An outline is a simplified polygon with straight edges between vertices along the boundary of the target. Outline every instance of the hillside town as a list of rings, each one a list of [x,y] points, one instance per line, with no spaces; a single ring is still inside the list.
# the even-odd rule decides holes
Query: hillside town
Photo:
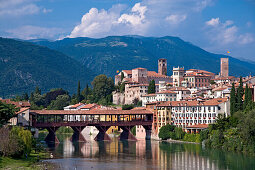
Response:
[[[103,114],[107,114],[111,110],[117,110],[121,112],[121,105],[131,105],[140,102],[141,106],[132,108],[132,110],[149,110],[153,115],[153,121],[152,126],[149,130],[151,134],[150,138],[160,139],[158,136],[160,128],[168,124],[182,128],[184,132],[193,133],[198,133],[202,130],[208,128],[208,124],[214,124],[219,116],[228,117],[230,114],[230,96],[232,84],[237,88],[239,85],[240,78],[229,76],[229,63],[228,58],[221,58],[220,67],[220,74],[215,74],[205,70],[193,69],[185,70],[184,67],[173,67],[172,72],[167,73],[167,59],[158,59],[158,72],[153,71],[149,71],[145,68],[135,68],[131,70],[121,70],[115,77],[115,87],[122,87],[122,91],[118,88],[112,93],[114,106],[105,106],[95,103],[87,104],[81,102],[64,107],[63,111],[93,111],[100,110]],[[15,125],[28,126],[32,125],[31,118],[34,114],[29,111],[30,106],[29,102],[14,102],[9,99],[1,99],[2,102],[9,103],[21,108],[15,117],[10,120],[11,125]],[[251,89],[253,102],[255,100],[254,95],[255,77],[247,76],[242,79],[244,88],[247,85]],[[147,129],[140,125],[136,125],[136,139],[146,138]],[[89,126],[85,128],[84,132],[88,134],[98,134],[98,129],[93,126]],[[113,126],[106,130],[107,135],[115,132],[122,131],[118,126]],[[105,116],[105,121],[117,121],[120,117],[109,118]],[[154,91],[149,90],[151,82],[154,87]],[[130,118],[123,116],[122,120],[127,120]],[[76,120],[75,116],[69,120]]]

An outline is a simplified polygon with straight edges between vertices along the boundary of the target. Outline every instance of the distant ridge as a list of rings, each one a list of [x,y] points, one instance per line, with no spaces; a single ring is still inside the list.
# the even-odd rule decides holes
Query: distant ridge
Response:
[[[147,37],[132,35],[125,36],[112,36],[96,39],[84,37],[86,38],[66,38],[65,39],[52,42],[48,41],[37,41],[33,43],[41,45],[61,52],[75,59],[80,62],[88,68],[92,70],[97,74],[106,74],[109,76],[115,76],[116,70],[129,69],[137,67],[144,67],[156,71],[157,69],[157,60],[160,58],[166,58],[168,61],[168,72],[171,76],[173,66],[183,66],[187,69],[195,68],[207,70],[218,74],[220,71],[220,57],[229,57],[230,67],[230,75],[239,76],[244,76],[250,73],[255,75],[255,64],[240,60],[229,56],[210,53],[188,42],[184,41],[178,37],[167,36],[158,38],[154,37]]]
[[[92,79],[92,75],[91,71],[90,71],[77,61],[57,51],[44,47],[27,42],[4,38],[0,38],[0,97],[9,97],[17,94],[21,94],[25,92],[29,93],[34,90],[35,86],[39,86],[43,92],[47,91],[53,88],[64,88],[72,93],[76,91],[78,80],[82,80],[81,81],[82,86],[85,86],[85,83],[89,83]]]

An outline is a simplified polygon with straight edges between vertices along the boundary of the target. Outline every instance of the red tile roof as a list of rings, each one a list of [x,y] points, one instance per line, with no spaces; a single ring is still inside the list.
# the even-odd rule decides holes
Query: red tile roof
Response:
[[[128,74],[128,75],[132,74],[132,70],[122,70],[122,72],[124,72]]]
[[[16,106],[17,107],[30,107],[31,106],[29,102],[27,101],[16,101],[18,102],[14,101],[11,101],[11,99],[0,99],[0,101],[1,101],[8,104],[12,104]]]
[[[199,129],[203,129],[208,128],[208,124],[199,124],[195,125],[188,126],[185,128],[192,128]]]
[[[171,90],[166,90],[164,91],[159,92],[156,94],[175,94],[177,93]]]
[[[92,104],[88,104],[80,108],[81,109],[90,109],[97,106],[100,106],[94,103]]]
[[[19,114],[25,111],[31,109],[28,107],[22,107],[24,108],[19,108],[21,109],[17,112],[15,113],[18,114]]]
[[[148,71],[148,77],[157,77],[170,78],[169,76],[163,75],[160,74],[155,72],[156,71]]]
[[[154,113],[148,110],[31,110],[30,113],[33,114],[55,114],[60,115],[73,114],[82,115],[99,114],[107,115],[111,114],[115,114],[119,115],[124,114],[152,114]]]
[[[69,108],[76,108],[82,105],[84,105],[84,103],[79,103],[74,105],[73,105]]]
[[[165,106],[215,106],[227,101],[229,100],[226,98],[214,98],[214,99],[199,101],[173,101],[159,102],[161,103],[157,106],[167,107]]]

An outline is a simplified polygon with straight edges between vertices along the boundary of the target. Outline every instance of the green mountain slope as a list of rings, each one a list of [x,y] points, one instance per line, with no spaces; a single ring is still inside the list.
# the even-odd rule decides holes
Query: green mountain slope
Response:
[[[115,70],[130,69],[137,67],[144,67],[150,70],[157,70],[157,60],[160,58],[166,58],[168,61],[168,73],[172,75],[172,66],[183,66],[187,69],[193,68],[204,69],[218,74],[220,71],[220,57],[228,57],[228,56],[213,54],[180,39],[176,37],[163,37],[159,38],[135,36],[113,36],[99,39],[85,38],[67,38],[62,40],[50,42],[42,40],[43,41],[33,40],[32,42],[61,52],[79,61],[97,74],[103,73],[112,76],[117,72]],[[230,63],[230,75],[238,76],[242,75],[253,74],[255,73],[255,65],[244,61],[229,57]]]
[[[50,49],[46,47],[39,46],[28,42],[18,41],[12,39],[0,38],[0,97],[2,96],[8,97],[12,95],[20,94],[26,92],[30,92],[34,90],[35,86],[39,86],[42,90],[44,92],[53,88],[57,88],[61,87],[70,91],[71,92],[75,92],[77,85],[79,79],[84,86],[86,82],[90,82],[92,78],[90,71],[77,61],[59,52]]]

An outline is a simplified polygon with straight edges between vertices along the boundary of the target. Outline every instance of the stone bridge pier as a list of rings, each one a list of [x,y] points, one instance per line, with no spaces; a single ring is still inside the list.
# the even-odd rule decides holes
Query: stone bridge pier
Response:
[[[83,136],[81,132],[82,132],[82,130],[87,126],[71,126],[71,127],[73,130],[74,131],[72,137],[71,136],[71,141],[86,142],[86,140],[84,136]]]
[[[99,141],[111,141],[111,140],[110,136],[105,132],[112,126],[95,126],[99,131],[99,132],[95,138],[94,140]]]
[[[131,133],[131,129],[135,126],[118,126],[124,131],[120,134],[119,139],[122,140],[130,140],[137,141],[136,137]]]
[[[146,132],[146,136],[145,139],[147,140],[151,140],[151,137],[152,125],[143,125],[144,128]]]
[[[49,127],[45,128],[47,129],[49,133],[48,134],[45,139],[46,142],[50,142],[59,143],[59,141],[56,135],[56,132],[59,127]]]

